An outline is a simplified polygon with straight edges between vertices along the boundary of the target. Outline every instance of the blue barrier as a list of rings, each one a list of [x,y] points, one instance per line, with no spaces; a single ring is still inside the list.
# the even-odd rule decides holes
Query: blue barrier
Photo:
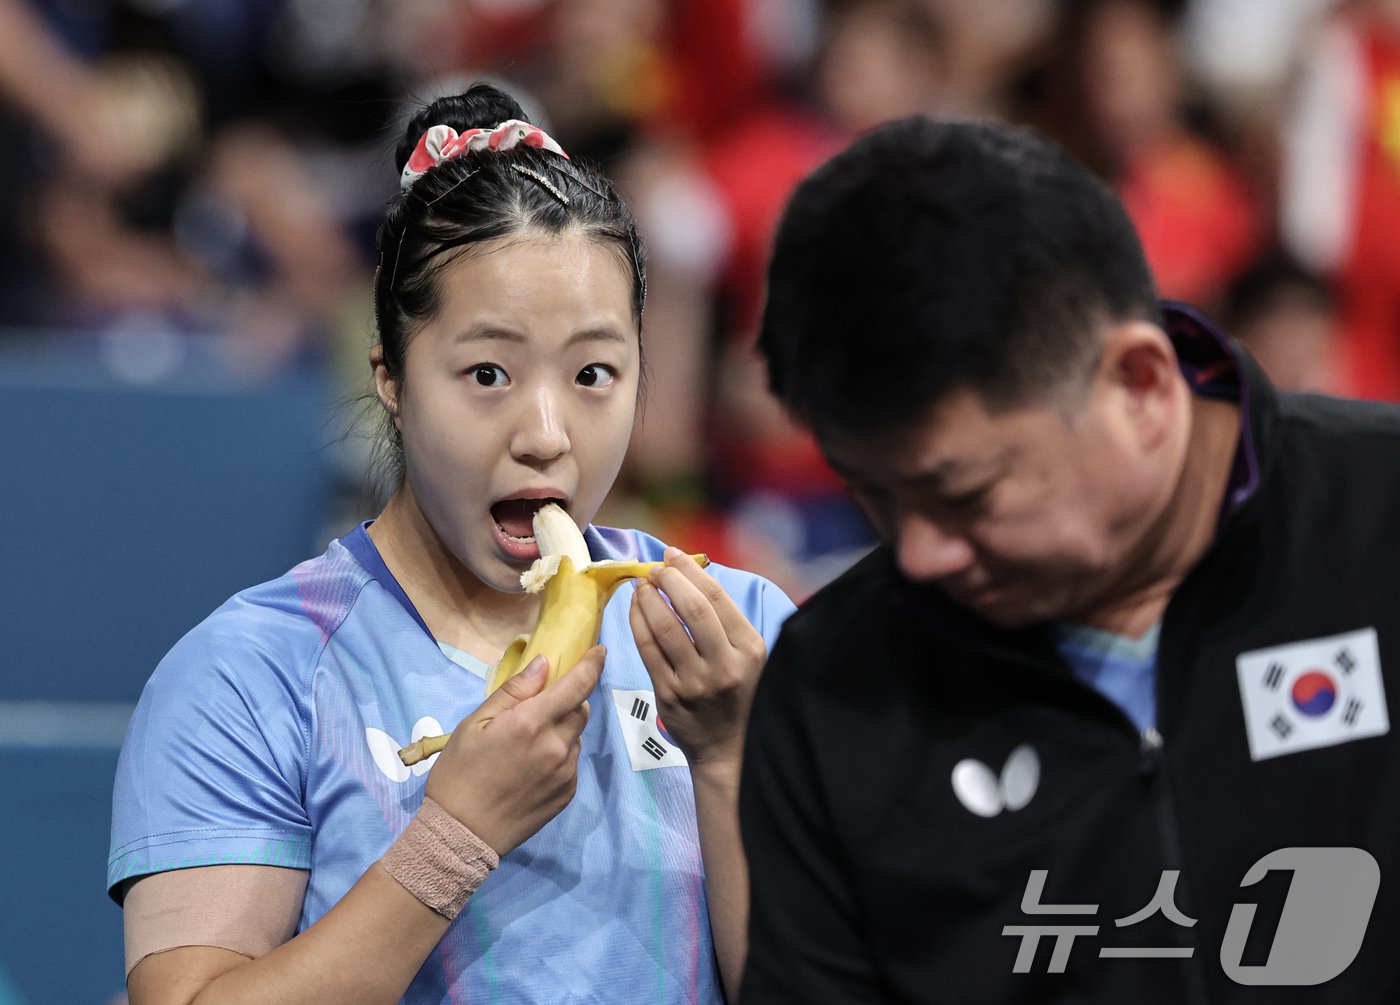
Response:
[[[215,343],[161,344],[162,367],[122,366],[121,359],[143,360],[141,341],[120,345],[92,336],[27,339],[0,335],[0,429],[3,433],[0,551],[0,794],[7,809],[0,827],[0,901],[7,915],[0,947],[0,1005],[107,1004],[122,993],[121,914],[103,892],[112,788],[121,725],[155,664],[178,638],[236,590],[274,576],[324,548],[333,477],[332,446],[340,435],[334,389],[319,367],[308,363],[267,378],[238,377],[219,360]]]

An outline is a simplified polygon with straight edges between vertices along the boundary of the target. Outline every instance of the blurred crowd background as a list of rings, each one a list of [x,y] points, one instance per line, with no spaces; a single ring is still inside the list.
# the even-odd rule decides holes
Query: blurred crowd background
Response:
[[[90,788],[72,791],[64,813],[108,784],[124,714],[162,651],[231,591],[275,575],[378,510],[388,488],[377,475],[375,410],[367,406],[374,226],[397,181],[391,153],[416,105],[484,77],[511,89],[571,154],[598,162],[630,198],[649,248],[651,291],[644,332],[652,368],[644,412],[622,481],[598,521],[633,526],[772,577],[800,600],[871,546],[869,533],[808,438],[770,401],[753,347],[769,239],[788,192],[805,173],[874,123],[913,112],[1029,123],[1066,145],[1120,193],[1140,230],[1164,296],[1200,305],[1245,343],[1282,387],[1400,400],[1400,0],[0,0],[0,407],[15,443],[7,468],[17,472],[7,587],[9,677],[0,694],[0,753],[57,747],[43,714],[97,716],[62,742],[101,750]],[[53,1000],[20,989],[31,956],[17,952],[0,966],[0,1002]],[[92,846],[79,881],[100,891],[103,825],[82,822]],[[27,533],[26,500],[38,519],[63,518],[62,542]],[[47,781],[28,811],[59,827]],[[80,594],[103,554],[122,574]],[[200,592],[191,555],[224,576]],[[108,904],[100,938],[119,939],[119,916]],[[144,572],[174,598],[161,601],[152,585],[119,585]],[[254,541],[277,549],[245,569]],[[154,606],[119,613],[139,593]]]
[[[770,402],[752,349],[769,237],[788,192],[804,173],[879,120],[917,112],[1028,122],[1062,142],[1119,190],[1141,231],[1164,295],[1203,306],[1248,344],[1280,384],[1382,398],[1400,397],[1400,2],[1393,0],[226,0],[0,0],[0,332],[46,330],[121,338],[114,365],[148,381],[180,357],[179,340],[199,340],[230,371],[253,379],[307,363],[329,367],[348,402],[367,390],[373,230],[394,182],[390,152],[413,105],[481,77],[512,88],[570,152],[602,164],[631,198],[649,246],[653,283],[645,336],[654,368],[644,417],[622,486],[602,518],[641,526],[770,575],[801,597],[867,547],[869,537],[810,442]],[[371,481],[372,429],[349,408],[334,446],[340,489],[327,528],[373,514],[384,489]]]

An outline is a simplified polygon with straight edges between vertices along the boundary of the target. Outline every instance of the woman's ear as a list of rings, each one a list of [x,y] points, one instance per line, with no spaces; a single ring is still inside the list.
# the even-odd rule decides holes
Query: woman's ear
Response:
[[[377,344],[370,348],[369,359],[375,383],[376,394],[385,410],[397,425],[398,423],[401,380],[391,376],[384,358],[383,345]]]

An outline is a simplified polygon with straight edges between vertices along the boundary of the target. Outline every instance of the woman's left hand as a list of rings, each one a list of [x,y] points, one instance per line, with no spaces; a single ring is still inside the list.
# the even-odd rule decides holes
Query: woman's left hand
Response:
[[[690,557],[675,547],[666,549],[666,566],[653,570],[648,580],[637,584],[630,610],[630,622],[640,654],[653,682],[658,710],[666,729],[685,754],[693,770],[702,765],[718,765],[737,769],[742,753],[744,732],[757,681],[767,656],[766,642],[720,585]]]

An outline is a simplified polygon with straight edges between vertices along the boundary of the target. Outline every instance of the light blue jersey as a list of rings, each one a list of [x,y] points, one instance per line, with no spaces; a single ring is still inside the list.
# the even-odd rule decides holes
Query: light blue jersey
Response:
[[[322,917],[387,849],[421,805],[428,764],[405,768],[395,751],[419,736],[448,731],[482,703],[485,685],[475,660],[440,648],[386,568],[362,526],[279,579],[239,593],[176,644],[144,689],[123,746],[115,785],[109,892],[130,877],[194,866],[248,862],[310,870],[298,931]],[[405,1003],[673,1003],[721,1001],[708,920],[691,780],[683,757],[657,721],[651,682],[634,645],[627,617],[632,585],[621,587],[606,610],[601,638],[609,652],[583,736],[576,795],[562,813],[502,860],[448,931],[409,989]],[[793,605],[778,587],[754,575],[713,565],[710,570],[771,646]],[[641,532],[589,527],[585,535],[594,558],[661,559],[663,543]]]

